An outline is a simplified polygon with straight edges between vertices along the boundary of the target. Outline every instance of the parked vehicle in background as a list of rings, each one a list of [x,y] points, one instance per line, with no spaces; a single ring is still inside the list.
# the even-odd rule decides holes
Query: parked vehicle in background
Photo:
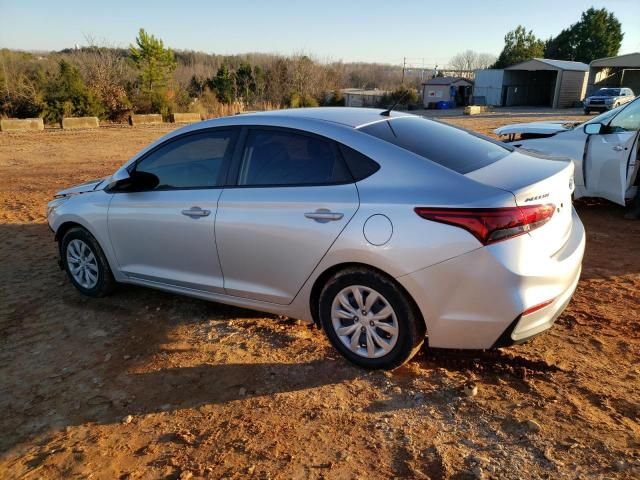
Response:
[[[602,112],[613,109],[630,102],[635,98],[634,92],[629,88],[600,88],[595,94],[585,98],[583,102],[584,113],[588,115],[593,111]]]
[[[495,130],[496,134],[506,137],[506,141],[514,146],[541,154],[552,155],[572,159],[575,165],[575,187],[574,198],[587,197],[601,197],[624,206],[627,199],[633,198],[640,179],[638,172],[640,168],[638,142],[640,127],[640,97],[632,102],[604,113],[582,124],[571,122],[537,122],[508,125]]]
[[[139,153],[112,176],[59,192],[49,205],[48,220],[58,242],[62,265],[77,290],[88,296],[102,296],[111,292],[116,282],[135,284],[312,321],[322,326],[333,346],[352,362],[366,368],[394,368],[411,358],[427,338],[431,347],[482,349],[520,343],[550,328],[570,300],[579,279],[585,241],[584,229],[571,203],[574,167],[570,161],[557,161],[530,154],[464,130],[412,115],[371,109],[317,108],[247,114],[201,122],[172,132]]]

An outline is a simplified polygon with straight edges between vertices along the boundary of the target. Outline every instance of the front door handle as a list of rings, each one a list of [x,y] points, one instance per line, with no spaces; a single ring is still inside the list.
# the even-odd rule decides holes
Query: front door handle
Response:
[[[615,145],[617,146],[612,147],[614,151],[620,152],[618,151],[622,151],[625,149],[621,146],[619,145]]]
[[[319,209],[313,212],[308,212],[304,214],[306,218],[314,220],[320,223],[326,223],[330,221],[337,221],[342,219],[345,214],[337,212],[332,212],[327,209]]]
[[[206,216],[210,215],[211,211],[195,206],[187,210],[182,210],[181,213],[192,218],[206,217]]]

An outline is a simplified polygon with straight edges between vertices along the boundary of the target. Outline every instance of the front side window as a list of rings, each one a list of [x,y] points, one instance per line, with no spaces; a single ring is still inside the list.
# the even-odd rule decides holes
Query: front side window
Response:
[[[207,131],[199,133],[186,135],[175,140],[170,141],[151,153],[138,163],[135,168],[136,173],[150,174],[157,178],[157,185],[154,190],[196,188],[211,188],[222,184],[221,174],[224,160],[230,155],[235,133],[231,129],[222,131]]]
[[[629,103],[613,118],[609,124],[609,129],[612,133],[623,131],[636,131],[640,129],[640,100],[636,100],[636,101]]]
[[[414,116],[407,116],[378,122],[359,128],[363,132],[391,143],[461,174],[465,174],[486,166],[508,155],[512,151],[501,144],[481,137],[468,131],[438,122]]]
[[[331,142],[314,136],[305,135],[292,132],[275,130],[256,130],[250,130],[246,140],[238,184],[247,186],[306,185],[315,185],[345,183],[352,180],[342,161],[337,154],[337,150]]]

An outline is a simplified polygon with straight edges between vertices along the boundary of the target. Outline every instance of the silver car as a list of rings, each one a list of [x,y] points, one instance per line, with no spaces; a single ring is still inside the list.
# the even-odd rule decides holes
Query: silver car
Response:
[[[587,116],[593,111],[602,112],[613,109],[630,102],[636,97],[630,88],[601,88],[594,94],[584,99],[583,106],[584,112]]]
[[[246,114],[203,122],[174,131],[146,148],[109,177],[60,191],[48,207],[48,221],[60,246],[60,263],[79,292],[95,297],[109,294],[117,283],[141,285],[218,302],[305,319],[323,328],[333,346],[352,362],[366,368],[395,368],[410,359],[427,339],[430,347],[483,349],[520,343],[548,329],[569,302],[580,276],[585,240],[584,229],[572,205],[573,162],[525,153],[467,131],[413,115],[371,109],[317,108]]]

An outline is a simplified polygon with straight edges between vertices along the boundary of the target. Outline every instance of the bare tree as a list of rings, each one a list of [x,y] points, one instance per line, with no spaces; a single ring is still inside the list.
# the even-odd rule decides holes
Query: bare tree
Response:
[[[71,58],[78,67],[88,85],[98,96],[112,118],[115,119],[123,114],[130,106],[125,86],[134,79],[134,75],[124,53],[122,51],[105,44],[99,45],[93,36],[85,35],[88,46],[72,52]]]
[[[476,69],[484,69],[489,68],[497,61],[497,56],[493,54],[487,53],[479,53],[477,59]]]
[[[495,62],[497,56],[487,53],[478,53],[472,50],[467,50],[457,54],[448,62],[453,69],[460,70],[473,70],[487,68]]]

